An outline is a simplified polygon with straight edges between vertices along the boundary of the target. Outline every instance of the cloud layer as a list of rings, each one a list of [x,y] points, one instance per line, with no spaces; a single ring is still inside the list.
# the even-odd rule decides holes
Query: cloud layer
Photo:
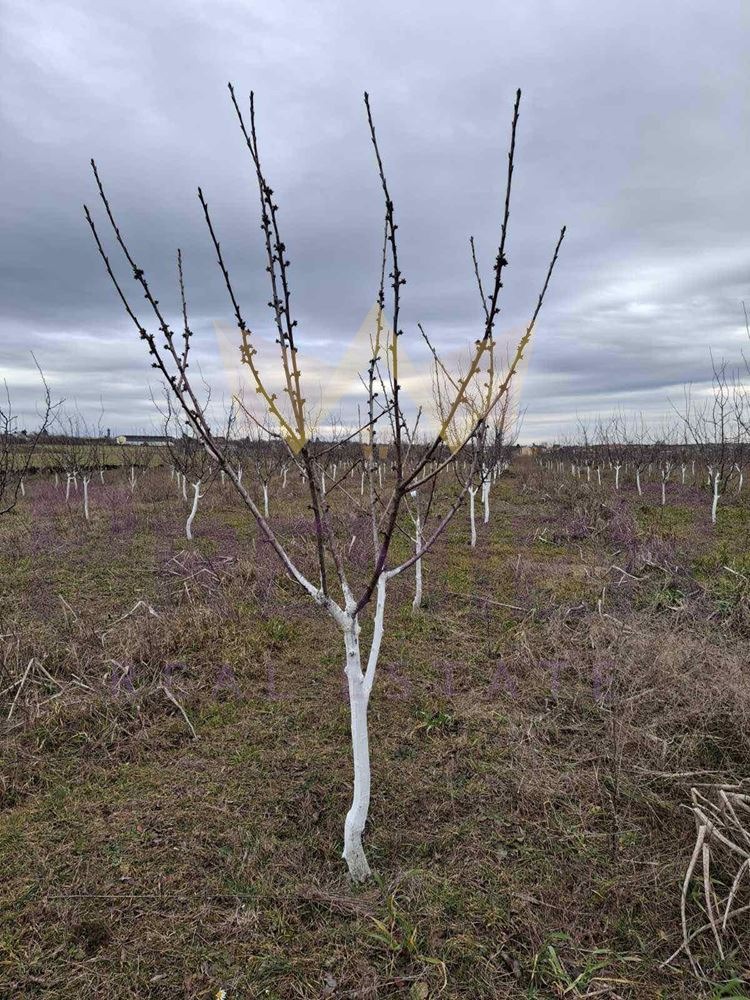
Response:
[[[370,92],[400,228],[402,265],[406,275],[404,327],[419,359],[417,320],[446,351],[473,341],[480,329],[481,309],[473,282],[467,237],[473,233],[488,275],[499,227],[510,116],[516,86],[524,88],[503,317],[507,330],[517,329],[531,311],[557,233],[564,222],[570,231],[540,324],[523,392],[526,440],[559,437],[581,416],[630,407],[660,416],[683,382],[704,382],[710,375],[709,350],[738,357],[745,335],[740,299],[749,299],[750,107],[746,66],[750,10],[744,0],[730,0],[711,9],[691,0],[617,2],[426,4],[383,2],[252,4],[237,2],[7,3],[0,106],[5,136],[0,368],[28,422],[33,422],[33,350],[56,390],[93,418],[102,406],[115,433],[151,426],[150,365],[103,272],[81,213],[84,200],[101,215],[87,160],[95,156],[128,241],[168,310],[177,312],[175,252],[182,247],[200,365],[218,397],[231,390],[220,361],[213,323],[231,324],[231,314],[195,196],[199,183],[206,194],[249,319],[261,336],[271,336],[253,177],[225,88],[231,78],[240,95],[255,90],[263,158],[281,207],[303,351],[336,364],[372,306],[377,288],[383,208],[360,95]]]

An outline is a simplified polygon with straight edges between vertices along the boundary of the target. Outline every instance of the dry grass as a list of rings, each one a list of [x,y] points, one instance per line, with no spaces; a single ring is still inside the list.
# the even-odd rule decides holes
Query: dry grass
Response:
[[[349,789],[348,725],[338,638],[282,577],[228,492],[215,491],[196,521],[197,544],[189,550],[181,537],[183,510],[159,469],[131,496],[113,484],[93,495],[94,522],[87,527],[46,482],[32,482],[18,515],[0,522],[0,710],[5,721],[0,823],[0,995],[12,997],[209,998],[223,987],[231,1000],[258,997],[657,998],[741,996],[750,961],[750,935],[739,921],[720,958],[710,929],[690,941],[704,977],[697,980],[684,953],[662,968],[681,941],[680,892],[696,839],[689,790],[701,782],[733,784],[750,773],[746,508],[725,509],[713,534],[697,501],[657,511],[638,499],[542,479],[525,467],[493,491],[493,519],[470,554],[461,520],[426,564],[426,609],[412,615],[408,579],[395,586],[371,712],[374,793],[367,842],[377,881],[363,890],[350,889],[338,854]],[[701,874],[688,887],[690,932],[706,924]],[[733,871],[717,863],[711,873],[726,896]]]

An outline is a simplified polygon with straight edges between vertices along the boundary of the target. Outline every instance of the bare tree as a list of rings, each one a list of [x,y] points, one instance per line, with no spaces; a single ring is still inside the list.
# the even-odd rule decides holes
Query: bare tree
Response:
[[[643,496],[643,477],[651,462],[652,458],[651,437],[649,428],[642,413],[632,415],[631,421],[624,421],[623,426],[627,448],[627,461],[631,463],[635,473],[636,488],[639,496]]]
[[[56,473],[61,472],[66,476],[66,504],[70,501],[72,487],[77,493],[80,479],[82,490],[82,502],[84,518],[90,521],[90,503],[89,486],[95,472],[101,472],[103,460],[103,445],[100,425],[90,427],[77,411],[73,413],[57,413],[54,422],[55,434],[51,448],[54,454],[53,465]]]
[[[673,424],[664,422],[658,431],[652,446],[652,459],[658,465],[661,483],[661,507],[666,506],[666,488],[672,473],[680,461],[682,456],[679,445],[675,444],[678,434]]]
[[[143,444],[138,441],[130,441],[121,438],[116,444],[117,454],[121,467],[126,473],[127,481],[131,494],[135,493],[136,487],[141,477],[151,468],[155,461],[155,455],[153,450],[149,445]]]
[[[620,490],[621,473],[627,452],[626,447],[626,421],[622,415],[615,414],[607,421],[602,421],[599,425],[598,436],[608,463],[614,474],[614,484],[616,492]]]
[[[255,343],[234,288],[206,200],[200,188],[198,196],[239,332],[241,359],[266,410],[304,474],[313,521],[314,570],[306,567],[286,548],[230,462],[225,442],[214,434],[187,369],[191,334],[185,315],[183,339],[180,343],[145,275],[133,257],[119,229],[94,162],[92,166],[101,201],[119,247],[154,317],[155,333],[136,314],[110,262],[89,209],[83,209],[104,265],[121,301],[151,355],[153,365],[164,375],[176,402],[212,461],[222,468],[290,577],[311,600],[329,614],[343,637],[349,697],[354,768],[353,800],[344,822],[344,856],[352,878],[362,880],[371,873],[361,841],[371,800],[367,711],[383,635],[387,584],[431,549],[465,499],[470,478],[464,476],[455,489],[449,489],[439,516],[417,551],[394,565],[388,562],[393,540],[402,529],[406,498],[447,470],[485,424],[487,417],[508,392],[536,323],[565,232],[560,233],[535,309],[504,373],[495,371],[495,329],[502,288],[520,98],[517,91],[512,123],[504,212],[483,329],[472,348],[470,365],[454,384],[435,435],[428,446],[417,449],[408,431],[400,381],[400,355],[402,290],[405,283],[399,255],[394,203],[389,190],[367,93],[365,99],[367,119],[385,203],[385,238],[373,348],[369,362],[363,358],[363,382],[367,387],[367,444],[374,455],[376,426],[382,417],[390,431],[388,475],[380,481],[371,461],[368,468],[369,489],[365,498],[370,530],[369,557],[355,562],[347,550],[350,526],[344,519],[345,536],[340,529],[342,521],[334,502],[345,509],[355,501],[344,476],[322,488],[319,456],[311,446],[312,429],[298,356],[297,320],[293,317],[287,249],[280,231],[278,206],[261,164],[257,137],[254,98],[250,97],[247,123],[230,84],[231,99],[250,158],[258,189],[262,230],[283,385],[283,402],[271,391],[259,367]],[[364,611],[375,598],[370,647],[365,658],[360,637]],[[477,386],[481,386],[482,411],[476,420],[465,403]],[[386,273],[389,287],[391,325],[385,323]],[[446,440],[452,445],[448,455],[435,462]],[[385,387],[385,394],[376,399],[378,381]]]
[[[719,500],[726,492],[730,482],[741,471],[743,423],[740,385],[730,370],[726,361],[716,362],[712,357],[712,389],[708,399],[695,400],[690,387],[686,387],[683,408],[679,413],[707,471],[707,483],[711,490],[711,523],[716,524]]]
[[[39,415],[40,422],[36,430],[31,435],[18,427],[18,419],[14,412],[8,384],[4,382],[4,393],[0,400],[0,514],[8,513],[15,508],[19,495],[25,492],[24,480],[33,465],[34,457],[40,442],[46,436],[54,411],[49,387],[40,368],[39,370],[43,388],[43,400]]]
[[[215,478],[218,466],[212,455],[204,446],[202,438],[196,433],[193,421],[183,423],[180,418],[181,414],[174,409],[170,395],[165,392],[166,414],[164,422],[165,443],[178,478],[178,488],[181,492],[182,498],[188,505],[188,514],[185,524],[185,534],[189,542],[193,540],[192,527],[197,514],[200,500],[204,498],[208,487]],[[230,425],[234,415],[233,410],[228,418]],[[192,493],[188,495],[187,486],[189,481]]]

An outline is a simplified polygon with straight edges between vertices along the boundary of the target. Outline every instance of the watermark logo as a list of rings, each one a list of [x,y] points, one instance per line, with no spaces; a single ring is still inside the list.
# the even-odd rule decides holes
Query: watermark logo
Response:
[[[463,353],[454,347],[439,355],[425,335],[418,338],[398,337],[398,358],[394,360],[394,333],[378,303],[371,307],[353,337],[343,343],[327,337],[308,339],[303,352],[289,347],[286,341],[238,330],[235,326],[217,320],[214,325],[221,360],[235,404],[250,420],[279,434],[296,455],[311,438],[353,434],[367,424],[368,367],[373,356],[379,360],[375,370],[376,414],[383,414],[396,365],[401,405],[408,423],[425,437],[439,436],[453,453],[459,452],[478,423],[501,411],[508,424],[517,416],[521,385],[529,361],[525,345],[520,353],[517,346],[524,341],[525,331],[511,330],[498,340],[475,340]],[[382,443],[391,428],[386,416],[378,422],[378,437]]]

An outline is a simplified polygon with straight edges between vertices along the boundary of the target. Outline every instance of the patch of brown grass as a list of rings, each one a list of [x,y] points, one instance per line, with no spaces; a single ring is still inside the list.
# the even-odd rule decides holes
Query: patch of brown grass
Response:
[[[750,766],[750,692],[745,641],[717,610],[711,587],[720,566],[697,578],[690,569],[707,544],[620,513],[632,545],[668,545],[679,571],[656,560],[623,560],[625,535],[600,518],[601,502],[552,494],[531,468],[503,483],[474,553],[461,519],[426,563],[426,608],[412,615],[408,577],[395,585],[372,707],[373,797],[367,844],[379,880],[361,890],[349,887],[339,855],[350,780],[348,721],[337,637],[325,619],[300,602],[241,518],[229,492],[217,491],[197,520],[198,541],[189,549],[181,537],[182,509],[155,483],[135,497],[133,534],[112,542],[111,511],[99,511],[91,528],[69,518],[60,529],[77,544],[45,553],[23,515],[0,528],[16,545],[3,567],[2,719],[29,659],[45,668],[30,672],[4,734],[0,860],[5,875],[0,916],[0,994],[27,997],[212,997],[220,987],[235,998],[350,997],[712,997],[712,985],[696,983],[685,961],[659,969],[680,941],[679,892],[695,834],[685,804],[698,774],[719,782],[744,777]],[[723,965],[711,965],[710,941],[695,944],[716,983],[745,974],[750,958],[743,940]],[[571,513],[593,518],[593,529],[539,542],[546,527]]]

